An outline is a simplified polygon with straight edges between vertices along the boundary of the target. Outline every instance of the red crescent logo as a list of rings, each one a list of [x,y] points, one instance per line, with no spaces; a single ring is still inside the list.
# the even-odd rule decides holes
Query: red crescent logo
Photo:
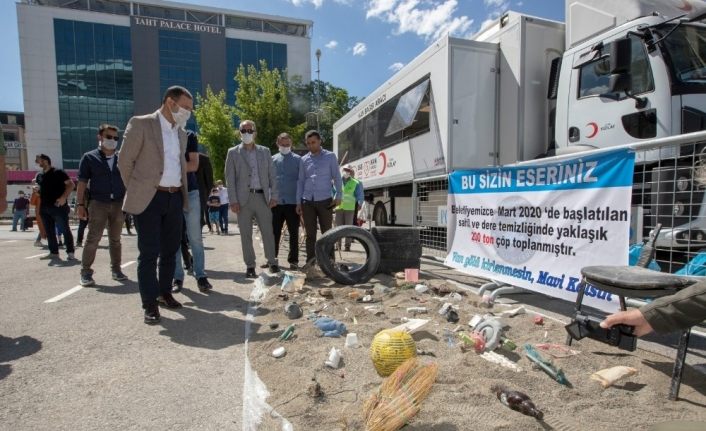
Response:
[[[587,124],[588,127],[589,125],[593,129],[591,133],[587,135],[587,138],[591,138],[595,137],[598,133],[598,126],[595,122],[592,122]]]
[[[682,0],[682,6],[677,6],[677,8],[683,11],[688,12],[692,11],[693,7],[689,2],[688,0]]]
[[[382,168],[380,172],[379,171],[379,175],[383,175],[386,169],[387,162],[387,158],[384,152],[380,152],[382,153],[379,153],[379,157],[380,157],[383,159]]]

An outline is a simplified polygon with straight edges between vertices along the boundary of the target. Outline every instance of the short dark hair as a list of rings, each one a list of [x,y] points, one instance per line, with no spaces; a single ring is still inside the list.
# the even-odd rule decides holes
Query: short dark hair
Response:
[[[48,155],[44,154],[39,154],[37,157],[42,160],[44,160],[48,162],[51,166],[51,159]]]
[[[185,87],[176,85],[168,88],[165,92],[163,96],[162,103],[164,104],[168,98],[172,98],[176,100],[183,96],[185,96],[193,100],[193,96]]]
[[[119,129],[115,126],[107,123],[104,123],[100,125],[98,129],[98,134],[102,136],[104,131],[107,130],[112,130],[117,133],[118,133]]]
[[[322,139],[320,133],[316,130],[310,130],[306,132],[305,137],[305,141],[307,141],[310,137],[314,136],[318,138],[321,142]]]

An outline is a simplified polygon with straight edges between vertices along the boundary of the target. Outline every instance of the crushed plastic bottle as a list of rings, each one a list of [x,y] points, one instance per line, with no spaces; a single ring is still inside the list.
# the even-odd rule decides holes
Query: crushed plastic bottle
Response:
[[[500,384],[491,386],[491,391],[496,394],[496,396],[500,402],[511,409],[519,412],[525,415],[541,420],[543,419],[543,412],[538,409],[527,395],[521,392],[511,390]]]

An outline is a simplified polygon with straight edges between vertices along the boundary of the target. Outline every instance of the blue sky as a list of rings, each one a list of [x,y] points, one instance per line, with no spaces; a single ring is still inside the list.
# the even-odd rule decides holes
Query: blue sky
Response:
[[[314,51],[318,48],[322,50],[321,65],[321,79],[348,90],[351,95],[364,97],[388,79],[397,69],[411,60],[437,38],[448,32],[456,36],[468,36],[478,31],[486,20],[496,17],[503,11],[512,10],[559,21],[564,21],[564,0],[256,0],[191,0],[185,3],[196,4],[313,20],[314,24],[311,46],[312,50],[312,74],[316,69]],[[0,28],[1,33],[0,56],[2,63],[0,70],[0,110],[23,111],[23,106],[15,2],[11,0],[0,0]]]

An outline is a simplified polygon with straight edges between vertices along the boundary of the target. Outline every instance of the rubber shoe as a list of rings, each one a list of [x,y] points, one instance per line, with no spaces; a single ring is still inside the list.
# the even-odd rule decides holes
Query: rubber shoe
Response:
[[[81,286],[86,287],[94,286],[95,282],[92,276],[92,274],[84,273],[85,274],[81,274],[80,283]]]
[[[158,306],[156,305],[152,305],[145,308],[144,315],[144,323],[149,324],[156,324],[160,322],[161,318]]]
[[[245,275],[246,278],[257,278],[257,274],[256,273],[255,268],[247,268]]]
[[[128,280],[128,278],[122,271],[118,270],[116,271],[112,271],[112,279],[120,282]]]

